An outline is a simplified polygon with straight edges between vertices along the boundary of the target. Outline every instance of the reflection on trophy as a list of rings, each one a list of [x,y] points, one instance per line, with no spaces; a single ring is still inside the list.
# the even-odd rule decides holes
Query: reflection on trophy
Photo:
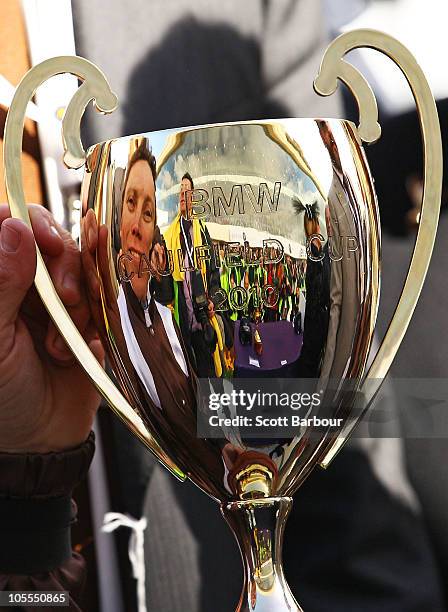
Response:
[[[300,610],[285,581],[281,561],[282,536],[293,495],[316,464],[327,466],[369,406],[389,368],[412,316],[431,256],[440,205],[442,161],[438,117],[426,79],[408,51],[390,37],[370,30],[343,34],[327,49],[315,87],[323,96],[334,92],[338,77],[346,83],[358,100],[361,119],[359,127],[348,121],[332,119],[292,119],[211,125],[132,136],[99,143],[84,153],[79,141],[79,116],[91,97],[103,112],[113,111],[115,100],[102,73],[82,58],[56,58],[30,72],[20,85],[10,111],[5,134],[5,163],[11,212],[29,223],[20,180],[20,132],[27,102],[41,81],[58,72],[72,72],[90,86],[79,90],[77,104],[67,109],[63,127],[66,163],[74,168],[86,164],[82,193],[81,249],[91,309],[116,379],[112,382],[91,354],[58,299],[41,257],[35,283],[60,332],[112,408],[169,470],[182,479],[189,478],[218,503],[238,542],[244,562],[245,581],[238,611]],[[364,44],[392,56],[411,82],[420,115],[426,164],[426,185],[418,237],[402,297],[381,348],[367,373],[366,366],[375,327],[380,281],[380,242],[378,210],[373,183],[361,144],[379,138],[375,97],[361,74],[342,59],[345,53]],[[220,401],[226,387],[249,380],[310,382],[325,395],[325,404],[311,404],[306,416],[328,416],[333,425],[317,429],[303,424],[290,435],[252,438],[229,418],[238,414],[238,406]],[[208,410],[199,391],[202,379],[211,379],[216,415],[224,415],[216,436],[197,435],[197,417]]]
[[[219,271],[214,258],[210,257],[213,246],[206,224],[193,215],[191,194],[194,193],[194,181],[189,173],[185,172],[180,179],[178,208],[174,217],[166,229],[162,228],[163,234],[173,266],[171,274],[176,287],[173,308],[184,340],[189,350],[189,357],[197,375],[203,377],[222,376],[222,367],[219,349],[222,344],[222,330],[218,324],[211,298],[219,288]]]

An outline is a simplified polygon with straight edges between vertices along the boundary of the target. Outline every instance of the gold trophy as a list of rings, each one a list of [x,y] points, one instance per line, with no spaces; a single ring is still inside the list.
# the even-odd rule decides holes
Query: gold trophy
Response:
[[[117,102],[103,74],[93,64],[79,57],[56,57],[34,67],[19,84],[7,118],[4,141],[6,186],[12,215],[31,225],[22,187],[21,144],[26,105],[39,85],[55,74],[72,73],[83,82],[66,110],[62,125],[65,165],[85,169],[82,191],[81,253],[91,309],[115,377],[112,381],[89,349],[61,303],[39,251],[35,283],[44,304],[73,353],[116,414],[178,479],[189,478],[218,503],[238,542],[244,563],[245,583],[237,611],[300,611],[283,575],[281,556],[283,532],[294,494],[315,465],[327,467],[371,403],[401,343],[421,291],[434,244],[441,198],[442,156],[440,128],[434,100],[424,74],[410,53],[396,40],[377,31],[361,30],[343,34],[328,47],[314,85],[319,95],[332,95],[340,78],[357,99],[360,115],[359,127],[346,120],[326,119],[260,120],[168,130],[101,142],[85,152],[80,141],[80,120],[91,99],[100,112],[113,112]],[[348,51],[363,46],[378,50],[393,59],[409,81],[417,106],[423,136],[425,184],[418,234],[403,292],[385,338],[367,373],[366,366],[375,326],[380,286],[380,224],[374,187],[362,146],[380,138],[376,100],[364,76],[342,58]],[[239,409],[222,400],[227,385],[246,379],[312,381],[325,392],[325,416],[340,425],[318,428],[302,425],[285,437],[251,439],[230,419]],[[216,435],[197,436],[197,416],[209,410],[198,397],[198,380],[214,379]],[[307,417],[321,416],[322,404],[309,407]]]

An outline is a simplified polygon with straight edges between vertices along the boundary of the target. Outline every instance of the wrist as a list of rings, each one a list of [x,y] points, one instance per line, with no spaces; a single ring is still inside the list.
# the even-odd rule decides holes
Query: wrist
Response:
[[[60,451],[53,451],[44,453],[30,452],[0,452],[0,498],[38,498],[59,497],[70,495],[74,488],[86,475],[93,457],[95,446],[95,435],[91,431],[86,440],[81,444],[71,449]]]
[[[2,543],[0,550],[0,574],[10,574],[29,575],[37,573],[49,572],[66,562],[71,556],[71,525],[76,517],[76,507],[72,503],[70,494],[65,496],[40,499],[28,498],[0,498],[0,539]]]
[[[48,456],[53,453],[64,453],[72,451],[88,441],[88,430],[85,435],[77,434],[75,439],[71,433],[58,435],[56,440],[54,434],[47,436],[44,431],[40,431],[36,436],[25,435],[11,436],[9,441],[3,440],[0,441],[0,455],[13,455],[17,456],[24,455],[43,455]]]
[[[71,500],[72,490],[86,475],[94,453],[94,435],[92,431],[86,441],[78,447],[65,452],[40,454],[34,453],[0,453],[0,573],[29,575],[34,573],[47,572],[59,566],[71,557],[71,537],[70,528],[76,516],[76,507]]]
[[[21,420],[18,424],[6,423],[4,428],[0,420],[0,454],[25,455],[48,455],[55,453],[70,452],[88,441],[94,416],[89,413],[80,413],[76,418],[76,423],[71,423],[63,414],[59,417],[54,411],[46,410],[41,410],[38,418],[32,423],[30,418],[25,425]]]

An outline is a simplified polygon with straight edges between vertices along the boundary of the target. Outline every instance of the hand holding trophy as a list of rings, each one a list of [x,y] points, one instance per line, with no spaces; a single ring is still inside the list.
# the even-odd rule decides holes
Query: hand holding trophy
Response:
[[[222,512],[238,540],[244,564],[245,580],[238,611],[300,610],[285,581],[281,563],[282,536],[293,495],[316,464],[327,466],[371,403],[396,354],[417,303],[432,252],[441,200],[442,156],[440,129],[435,104],[425,77],[410,53],[396,40],[379,32],[360,30],[341,35],[326,51],[315,87],[322,96],[333,93],[340,78],[359,101],[360,125],[337,119],[285,119],[210,125],[127,137],[96,144],[85,153],[79,139],[79,122],[90,99],[102,112],[111,112],[117,102],[100,70],[82,58],[58,57],[34,67],[21,81],[8,114],[4,138],[6,187],[12,215],[31,225],[23,193],[20,164],[21,142],[26,105],[39,85],[55,74],[71,72],[84,81],[69,105],[63,121],[64,161],[73,169],[83,166],[81,252],[91,310],[116,379],[112,381],[91,353],[59,299],[39,252],[35,283],[44,304],[70,348],[114,411],[173,474],[182,479],[189,478],[220,504]],[[380,227],[374,187],[360,141],[374,142],[380,135],[375,97],[364,77],[342,58],[348,51],[365,45],[388,55],[398,64],[411,86],[420,116],[425,160],[425,185],[419,230],[405,286],[387,334],[367,374],[366,364],[373,337],[379,297],[380,271]],[[241,434],[240,427],[223,419],[217,436],[197,436],[197,416],[203,411],[198,392],[198,379],[219,378],[218,414],[228,414],[235,407],[221,402],[227,379],[278,379],[332,381],[325,392],[325,415],[341,423],[336,427],[301,426],[289,437],[254,439]],[[322,416],[322,405],[311,406],[308,417]]]

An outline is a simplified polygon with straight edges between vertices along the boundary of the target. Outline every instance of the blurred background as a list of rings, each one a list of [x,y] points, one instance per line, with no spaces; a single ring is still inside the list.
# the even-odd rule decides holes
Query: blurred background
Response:
[[[446,71],[448,6],[444,0],[253,0],[247,2],[200,0],[108,0],[4,0],[0,5],[0,123],[2,130],[13,90],[28,68],[51,56],[77,54],[92,60],[104,71],[120,101],[119,109],[106,119],[88,110],[83,123],[84,145],[132,133],[219,121],[302,116],[359,118],[352,96],[340,86],[339,97],[324,99],[313,94],[312,83],[327,43],[338,33],[360,27],[379,29],[395,36],[409,48],[425,71],[439,108],[444,147],[448,133],[448,75]],[[298,528],[309,515],[294,515],[286,535],[286,569],[293,591],[297,581],[299,601],[312,610],[401,610],[445,610],[448,579],[448,477],[444,466],[448,451],[447,439],[409,439],[344,451],[326,476],[312,476],[299,495],[316,526],[308,538]],[[107,611],[137,610],[136,587],[127,553],[129,530],[123,529],[112,535],[100,532],[104,514],[110,510],[150,518],[145,537],[148,609],[162,612],[228,610],[238,600],[241,577],[238,553],[215,505],[188,485],[179,485],[155,465],[152,459],[106,409],[102,408],[96,424],[98,448],[88,482],[76,492],[80,515],[74,531],[74,543],[87,559],[89,572],[83,609]],[[383,235],[383,275],[377,340],[384,334],[402,288],[419,221],[423,158],[417,114],[407,81],[389,59],[369,49],[347,56],[369,79],[378,100],[383,137],[366,150],[378,193]],[[42,86],[28,110],[23,146],[26,199],[49,207],[57,219],[78,236],[80,172],[66,170],[61,163],[60,119],[78,84],[75,78],[63,75]],[[446,314],[448,310],[447,255],[448,220],[445,211],[448,195],[445,181],[439,232],[429,274],[412,323],[392,368],[391,377],[447,378],[448,359]],[[365,483],[375,482],[377,497],[370,498]],[[333,553],[344,542],[344,559]],[[368,563],[364,565],[359,551],[365,546]],[[355,525],[358,512],[364,517],[363,525]],[[7,198],[1,179],[1,200]],[[364,529],[370,540],[358,536]]]

